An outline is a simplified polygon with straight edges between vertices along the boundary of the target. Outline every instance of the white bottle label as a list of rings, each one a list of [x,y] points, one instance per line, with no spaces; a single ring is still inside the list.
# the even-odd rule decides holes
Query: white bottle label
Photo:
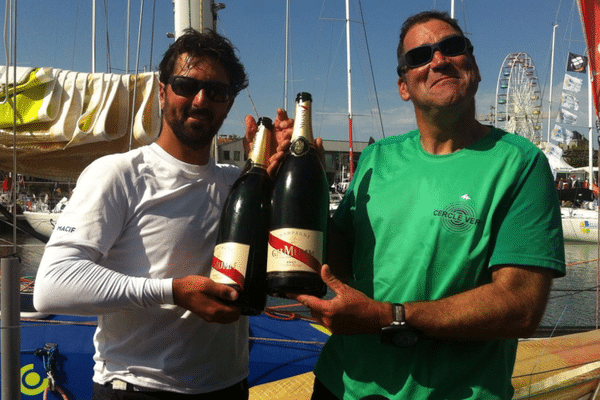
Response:
[[[323,233],[319,231],[289,228],[283,228],[271,231],[269,237],[267,268],[267,273],[272,272],[311,272],[320,274],[323,257]]]
[[[227,242],[215,246],[210,278],[216,282],[224,284],[236,284],[243,288],[250,250],[250,246],[243,244],[231,242]]]

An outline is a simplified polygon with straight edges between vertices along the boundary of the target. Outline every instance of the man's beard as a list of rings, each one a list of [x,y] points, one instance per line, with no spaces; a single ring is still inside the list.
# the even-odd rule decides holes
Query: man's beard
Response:
[[[180,142],[187,147],[193,150],[198,150],[206,147],[211,144],[212,139],[216,136],[225,118],[217,120],[212,111],[208,109],[189,109],[181,119],[174,118],[173,115],[165,114],[165,118],[167,123],[171,128],[173,132]],[[191,116],[204,117],[205,123],[197,122],[185,125],[185,121]]]

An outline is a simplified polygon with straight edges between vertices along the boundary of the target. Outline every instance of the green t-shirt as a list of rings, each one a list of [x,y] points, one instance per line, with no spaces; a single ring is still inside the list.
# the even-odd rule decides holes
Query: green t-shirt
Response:
[[[354,247],[351,286],[380,301],[397,302],[435,300],[475,288],[491,281],[490,266],[506,264],[530,265],[554,269],[556,277],[565,275],[564,249],[558,199],[549,165],[544,154],[525,138],[494,128],[487,136],[466,148],[448,155],[430,155],[421,148],[419,131],[388,138],[367,147],[362,154],[352,182],[333,219],[333,223],[344,232]],[[378,335],[333,336],[325,346],[315,370],[317,378],[342,399],[358,399],[371,394],[380,394],[392,399],[511,399],[513,391],[510,382],[518,340],[454,342],[424,338],[413,348],[399,348],[380,344]]]

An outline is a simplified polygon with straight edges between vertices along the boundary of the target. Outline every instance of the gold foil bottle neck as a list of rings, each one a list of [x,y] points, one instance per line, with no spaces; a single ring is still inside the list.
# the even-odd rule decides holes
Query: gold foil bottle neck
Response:
[[[271,136],[271,131],[273,127],[271,119],[262,116],[258,121],[258,130],[255,136],[252,149],[250,153],[249,158],[254,165],[267,169],[269,156],[268,151],[270,147]]]
[[[311,117],[312,113],[312,96],[308,93],[302,92],[297,95],[296,102],[295,117],[293,130],[291,140],[293,142],[300,137],[304,137],[310,144],[314,144],[314,140],[312,128],[312,121]]]

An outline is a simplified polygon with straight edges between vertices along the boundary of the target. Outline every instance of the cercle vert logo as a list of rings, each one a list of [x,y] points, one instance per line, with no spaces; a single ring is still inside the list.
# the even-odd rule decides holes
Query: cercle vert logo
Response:
[[[474,208],[469,204],[465,202],[456,202],[450,204],[443,209],[438,209],[434,210],[434,216],[441,218],[442,226],[449,231],[455,233],[463,233],[478,225],[480,221],[477,216]]]
[[[24,395],[29,396],[35,396],[43,392],[48,385],[48,378],[41,379],[43,378],[37,372],[33,371],[34,365],[32,364],[28,364],[21,367],[21,391]]]

